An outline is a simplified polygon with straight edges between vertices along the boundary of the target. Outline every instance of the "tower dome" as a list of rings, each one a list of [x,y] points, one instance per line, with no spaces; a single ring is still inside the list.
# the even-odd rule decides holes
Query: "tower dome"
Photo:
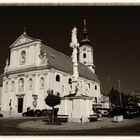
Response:
[[[84,18],[84,27],[82,33],[83,37],[81,41],[80,41],[79,56],[79,62],[80,62],[86,65],[95,73],[95,68],[93,60],[93,48],[91,44],[91,42],[88,38],[88,32],[86,26],[86,21]]]

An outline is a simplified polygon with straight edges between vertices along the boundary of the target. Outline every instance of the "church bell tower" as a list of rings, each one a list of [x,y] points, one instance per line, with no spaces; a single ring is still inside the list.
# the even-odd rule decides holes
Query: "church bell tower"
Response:
[[[79,51],[79,62],[83,63],[84,64],[90,68],[93,72],[94,74],[95,72],[95,68],[93,60],[93,47],[91,46],[91,42],[88,38],[88,34],[86,26],[86,20],[84,20],[84,28],[82,34],[83,34],[83,38],[80,42]]]

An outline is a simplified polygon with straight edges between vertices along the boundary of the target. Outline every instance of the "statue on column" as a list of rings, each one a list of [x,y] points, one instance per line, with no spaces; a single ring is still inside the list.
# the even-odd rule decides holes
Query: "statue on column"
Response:
[[[77,58],[78,60],[77,56],[78,50],[77,49],[79,48],[79,44],[77,38],[77,30],[75,26],[72,31],[72,34],[70,46],[73,50],[72,55],[73,70],[73,74],[72,89],[72,93],[76,95],[76,94],[80,95],[79,94],[78,90],[79,91],[78,83],[77,82],[79,74],[78,69],[78,62]]]
[[[79,48],[79,44],[77,38],[77,30],[75,26],[72,31],[72,35],[71,40],[70,47],[74,48],[76,48],[74,47]]]

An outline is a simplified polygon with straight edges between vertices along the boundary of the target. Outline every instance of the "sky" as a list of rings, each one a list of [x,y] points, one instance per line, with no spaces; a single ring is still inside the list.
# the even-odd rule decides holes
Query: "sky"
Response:
[[[49,46],[70,56],[71,56],[72,50],[69,46],[71,39],[71,31],[75,26],[78,30],[78,41],[82,40],[83,20],[86,19],[87,23],[88,37],[92,44],[93,49],[94,63],[96,67],[96,73],[99,77],[101,82],[101,89],[104,94],[108,94],[109,90],[113,87],[118,89],[118,80],[120,80],[121,91],[127,94],[133,92],[140,92],[140,6],[75,6],[49,6],[0,6],[0,63],[1,61],[0,70],[0,74],[2,74],[5,66],[5,62],[10,53],[10,45],[24,32],[24,28],[26,25],[26,31],[29,36],[42,40],[44,44]]]

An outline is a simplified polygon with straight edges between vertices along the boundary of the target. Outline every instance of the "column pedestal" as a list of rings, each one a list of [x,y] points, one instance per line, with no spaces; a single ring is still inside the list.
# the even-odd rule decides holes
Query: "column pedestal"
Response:
[[[78,122],[80,123],[89,122],[89,116],[93,114],[92,105],[92,97],[84,96],[83,95],[79,96],[71,96],[71,98],[69,94],[69,97],[64,97],[61,99],[61,103],[59,109],[58,115],[68,115],[68,121],[71,122]]]

